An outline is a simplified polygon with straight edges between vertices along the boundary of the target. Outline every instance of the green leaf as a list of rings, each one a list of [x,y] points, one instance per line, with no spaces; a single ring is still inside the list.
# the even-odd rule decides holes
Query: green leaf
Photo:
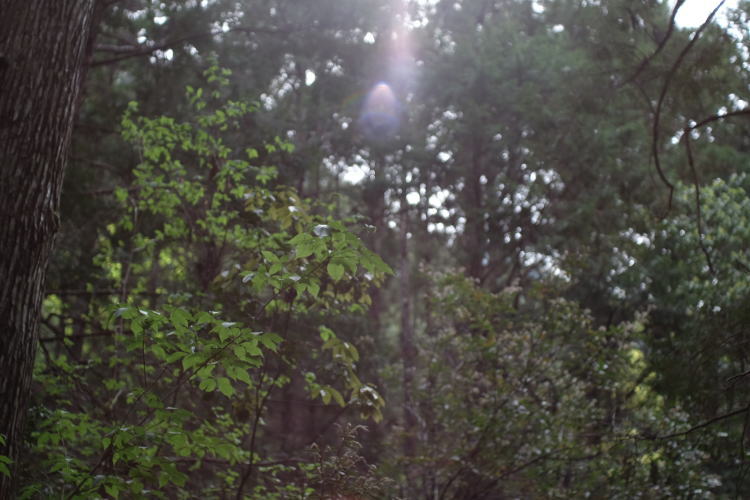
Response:
[[[132,319],[138,317],[138,312],[136,308],[130,307],[123,307],[118,309],[117,309],[115,313],[115,317],[121,317],[125,319]]]
[[[291,239],[289,240],[289,244],[294,245],[292,246],[297,246],[308,240],[312,239],[312,238],[309,234],[305,233],[299,233]]]
[[[268,261],[274,263],[279,261],[279,259],[276,255],[269,251],[265,250],[264,249],[261,253]]]
[[[275,334],[271,333],[266,333],[259,337],[260,342],[267,348],[273,351],[277,351],[278,345],[282,340],[282,338]]]
[[[247,370],[236,366],[231,366],[227,368],[227,372],[230,377],[236,380],[243,382],[249,386],[252,386],[252,381]]]
[[[341,264],[330,262],[327,266],[328,273],[333,280],[338,281],[343,277],[344,273],[344,268]]]
[[[271,266],[269,270],[269,275],[273,275],[279,272],[282,268],[282,264],[278,262],[274,262]]]
[[[191,316],[188,312],[180,308],[176,308],[172,310],[170,316],[170,320],[173,325],[178,329],[182,328],[186,328],[189,320]]]
[[[345,401],[343,397],[339,391],[331,387],[326,388],[331,394],[333,398],[339,405],[339,406],[343,407],[346,405]]]
[[[8,465],[12,463],[12,460],[4,455],[0,455],[0,473],[1,473],[7,477],[10,478],[10,470],[8,466]]]
[[[104,486],[105,492],[110,496],[115,499],[119,498],[119,494],[120,490],[118,485],[112,484],[108,484]]]
[[[331,393],[328,387],[324,388],[321,388],[319,392],[324,404],[329,404],[331,400]]]
[[[295,247],[295,254],[297,259],[305,258],[313,254],[316,248],[313,242],[306,242]]]
[[[168,477],[170,481],[178,486],[182,487],[186,483],[187,477],[186,475],[178,470],[175,464],[171,463],[167,463],[162,465],[162,469]],[[185,443],[185,447],[187,447],[187,443]]]
[[[143,318],[135,318],[131,323],[131,331],[137,336],[143,333]]]
[[[187,354],[187,353],[180,351],[176,351],[166,357],[165,361],[168,363],[172,363],[188,355]]]
[[[232,350],[238,360],[245,361],[247,360],[247,354],[243,346],[238,344],[236,344],[232,346]]]
[[[256,341],[249,341],[241,344],[242,348],[246,351],[248,355],[253,356],[261,356],[262,352],[258,346]]]
[[[227,459],[227,460],[231,459],[236,449],[234,445],[225,442],[223,443],[219,443],[213,446],[212,450],[217,457]]]
[[[160,345],[156,344],[151,347],[151,349],[153,353],[158,359],[163,360],[167,357],[165,351]]]
[[[142,482],[141,481],[137,479],[133,479],[131,483],[130,484],[130,488],[133,493],[138,494],[142,494],[143,490],[144,487]]]
[[[225,341],[233,336],[234,330],[234,329],[223,327],[225,326],[216,326],[215,329],[221,342],[225,342]]]
[[[201,368],[196,372],[196,376],[202,378],[202,379],[207,378],[211,376],[216,365],[214,364],[209,364]]]
[[[114,192],[115,198],[121,203],[125,201],[128,197],[128,192],[125,188],[121,187],[117,187]]]
[[[216,389],[217,383],[216,379],[210,378],[206,378],[201,381],[198,388],[206,392],[212,392]]]
[[[218,377],[217,382],[218,388],[221,393],[228,397],[234,396],[235,391],[229,379],[225,377]]]
[[[326,342],[330,339],[336,337],[334,332],[329,328],[325,326],[322,325],[319,327],[320,337],[324,342]]]
[[[215,319],[209,312],[203,311],[201,312],[200,312],[196,315],[195,322],[201,324],[214,323]]]
[[[193,367],[201,363],[203,357],[198,354],[191,354],[182,359],[182,365],[185,371],[189,370]]]

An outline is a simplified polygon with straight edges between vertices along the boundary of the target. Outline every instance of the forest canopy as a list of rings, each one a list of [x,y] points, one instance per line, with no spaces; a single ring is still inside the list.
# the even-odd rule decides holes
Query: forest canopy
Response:
[[[0,122],[0,210],[0,368],[7,377],[0,391],[0,498],[161,498],[252,499],[749,498],[750,346],[744,338],[750,317],[750,1],[716,2],[695,27],[679,21],[699,0],[306,0],[60,0],[60,12],[28,15],[24,2],[12,0],[0,20]],[[28,60],[19,55],[32,19],[46,27],[29,52],[50,83],[32,100],[18,99],[36,80],[13,77]],[[54,193],[40,206],[13,195],[28,187]],[[20,311],[19,283],[28,283],[31,317]],[[29,165],[54,165],[59,175],[38,175]]]

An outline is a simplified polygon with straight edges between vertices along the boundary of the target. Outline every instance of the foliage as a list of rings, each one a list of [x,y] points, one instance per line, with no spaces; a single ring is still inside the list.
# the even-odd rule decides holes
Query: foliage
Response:
[[[0,455],[0,473],[6,475],[4,476],[10,477],[10,470],[8,466],[12,464],[12,460],[8,457],[4,455]],[[0,434],[0,445],[5,446],[6,442],[6,439],[4,435]]]
[[[168,2],[101,2],[63,202],[63,228],[50,272],[22,478],[24,497],[341,498],[621,498],[749,496],[746,468],[748,244],[748,136],[748,2],[701,32],[671,24],[672,4],[666,1],[476,0],[389,3],[359,0]],[[396,104],[388,138],[374,138],[361,114],[368,90],[381,81],[390,86]],[[656,156],[676,195],[668,208],[669,190],[653,167]],[[398,280],[383,261],[398,264]]]
[[[258,155],[254,148],[245,148],[243,159],[217,135],[237,125],[254,106],[235,101],[219,102],[228,72],[210,68],[206,74],[208,83],[219,84],[206,99],[201,89],[188,88],[188,97],[195,109],[194,124],[167,118],[134,118],[137,106],[133,104],[123,120],[123,136],[138,146],[141,155],[132,186],[114,192],[123,207],[123,218],[100,237],[100,252],[96,260],[119,297],[92,304],[83,340],[73,339],[69,329],[59,332],[68,352],[47,352],[36,379],[45,392],[45,407],[38,407],[32,450],[46,472],[44,480],[27,486],[24,495],[61,493],[74,498],[105,494],[116,498],[138,496],[173,497],[214,496],[237,490],[239,496],[251,481],[264,483],[266,474],[255,480],[252,473],[263,461],[262,428],[270,395],[289,384],[307,383],[310,394],[327,405],[353,406],[366,417],[379,418],[383,400],[372,385],[361,382],[356,374],[359,355],[355,347],[321,325],[320,343],[307,339],[310,351],[304,354],[283,347],[292,334],[288,329],[276,330],[280,316],[336,313],[343,308],[355,312],[368,302],[366,290],[390,270],[343,223],[325,215],[314,215],[309,204],[288,188],[273,184],[275,168],[251,163]],[[331,382],[318,383],[314,372],[295,373],[306,365],[303,355],[331,353],[333,373],[327,373],[325,364],[315,371]],[[264,150],[291,155],[292,146],[278,139]],[[108,336],[106,342],[87,341],[100,332]],[[246,318],[244,322],[232,321],[231,316]]]
[[[724,180],[718,179],[701,189],[701,234],[696,223],[694,186],[679,186],[677,202],[684,212],[666,219],[648,234],[641,237],[632,252],[640,264],[631,268],[623,278],[624,283],[645,283],[651,298],[650,322],[654,332],[647,340],[648,360],[655,370],[654,387],[672,401],[680,401],[695,419],[707,421],[736,412],[746,406],[748,393],[743,383],[748,355],[743,339],[743,325],[747,319],[747,302],[750,283],[745,265],[750,234],[747,223],[750,210],[748,203],[746,173],[739,173]],[[721,418],[715,425],[702,430],[696,439],[705,452],[710,454],[714,470],[722,470],[729,487],[725,490],[725,494],[744,494],[747,488],[743,479],[743,446],[726,446],[732,442],[741,442],[747,424],[739,414],[733,418]]]
[[[335,448],[330,446],[322,450],[314,444],[311,450],[314,456],[315,480],[312,484],[315,493],[313,498],[330,498],[353,497],[365,499],[372,498],[382,498],[385,481],[375,475],[376,468],[367,464],[359,453],[362,446],[357,440],[357,434],[368,429],[364,427],[348,425],[340,428],[340,442]]]
[[[412,459],[396,458],[411,479],[410,497],[438,495],[442,498],[492,498],[505,496],[567,498],[607,496],[613,498],[650,498],[654,496],[704,496],[721,484],[719,477],[703,473],[708,455],[687,443],[644,440],[644,435],[664,435],[687,424],[688,415],[676,408],[667,407],[652,385],[654,374],[644,361],[643,338],[648,329],[642,319],[606,329],[593,326],[591,316],[572,303],[556,297],[552,285],[528,291],[508,289],[495,294],[484,291],[462,276],[436,276],[435,330],[431,332],[420,359],[424,367],[418,400],[420,453]]]

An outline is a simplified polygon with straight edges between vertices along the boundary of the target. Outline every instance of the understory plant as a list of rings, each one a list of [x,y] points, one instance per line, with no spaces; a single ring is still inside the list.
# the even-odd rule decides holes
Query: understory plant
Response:
[[[324,323],[333,316],[362,314],[370,302],[368,291],[391,271],[381,259],[367,249],[357,235],[358,222],[333,218],[329,206],[309,202],[275,180],[274,156],[294,154],[292,145],[276,136],[257,149],[243,144],[241,133],[256,105],[224,99],[229,72],[212,66],[205,74],[209,90],[187,88],[190,120],[138,117],[138,105],[132,102],[122,121],[122,136],[135,147],[141,160],[133,167],[131,183],[114,191],[121,215],[99,237],[96,263],[101,269],[99,281],[88,284],[86,314],[71,318],[66,295],[49,295],[45,302],[45,326],[53,334],[43,342],[36,369],[34,406],[30,409],[29,459],[25,464],[22,497],[115,498],[302,498],[314,496],[316,481],[328,481],[308,445],[323,439],[329,427],[313,423],[307,434],[311,442],[291,444],[275,436],[292,424],[294,410],[278,406],[277,397],[293,397],[317,409],[313,421],[349,412],[351,419],[380,419],[384,401],[374,386],[358,378],[359,353],[351,333],[342,338]],[[353,431],[342,438],[347,450],[354,450]]]

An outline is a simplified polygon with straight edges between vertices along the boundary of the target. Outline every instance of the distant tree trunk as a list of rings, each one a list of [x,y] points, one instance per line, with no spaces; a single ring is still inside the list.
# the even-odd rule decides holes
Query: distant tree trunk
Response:
[[[463,191],[464,203],[466,217],[465,242],[467,257],[467,273],[473,278],[480,280],[484,272],[485,263],[484,262],[486,246],[485,242],[486,232],[484,219],[485,213],[483,199],[484,195],[481,179],[483,172],[481,161],[482,147],[479,138],[473,138],[470,156],[470,169],[468,173]]]
[[[0,4],[0,433],[7,437],[7,445],[0,452],[17,461],[22,443],[22,430],[28,402],[34,356],[37,347],[38,329],[46,266],[59,224],[57,211],[81,79],[85,50],[91,23],[94,0],[3,0]],[[12,498],[14,480],[0,474],[0,499]]]
[[[400,343],[403,368],[403,413],[405,437],[404,442],[404,453],[406,457],[414,457],[416,450],[416,433],[417,427],[416,408],[413,396],[413,386],[416,358],[416,350],[414,342],[414,334],[412,321],[411,284],[411,267],[408,248],[409,218],[408,213],[408,205],[405,195],[401,199],[400,236],[400,259],[399,282],[401,306],[401,328]]]
[[[387,181],[385,175],[386,164],[382,154],[375,153],[374,160],[375,178],[373,184],[367,187],[364,196],[364,200],[367,206],[367,214],[375,229],[369,238],[370,248],[378,255],[383,256],[385,252],[385,241],[388,230],[385,217],[386,212],[385,207],[386,203],[385,199],[386,185]],[[372,331],[379,335],[381,326],[381,318],[383,310],[383,299],[380,287],[372,286],[369,292],[372,300],[372,304],[368,312]]]

